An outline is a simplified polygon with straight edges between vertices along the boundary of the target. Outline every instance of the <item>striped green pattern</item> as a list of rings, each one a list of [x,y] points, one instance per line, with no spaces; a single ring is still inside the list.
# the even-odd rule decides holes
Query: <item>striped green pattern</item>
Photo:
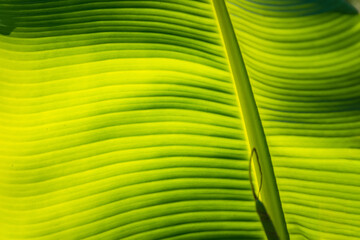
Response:
[[[11,18],[16,27],[10,35],[0,35],[0,239],[178,239],[263,239],[262,228],[255,211],[248,178],[248,148],[224,51],[211,3],[207,1],[148,1],[74,0],[44,1],[0,0],[1,18]]]
[[[240,113],[226,52],[210,0],[57,0],[0,0],[0,239],[124,239],[129,240],[186,239],[191,240],[264,239],[264,233],[255,210],[248,177],[248,142]],[[291,240],[360,240],[360,17],[355,9],[343,0],[227,0],[227,4],[250,79],[271,154],[281,199]]]
[[[228,6],[248,70],[269,145],[284,211],[291,239],[335,240],[360,239],[360,64],[360,17],[353,8],[344,1],[286,0],[271,1],[261,0],[248,1],[242,0],[227,0]]]

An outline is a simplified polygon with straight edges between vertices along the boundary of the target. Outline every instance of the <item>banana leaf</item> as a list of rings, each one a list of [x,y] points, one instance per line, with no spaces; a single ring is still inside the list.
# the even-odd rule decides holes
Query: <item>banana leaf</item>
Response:
[[[284,1],[246,0],[162,0],[101,1],[75,0],[44,1],[0,0],[0,239],[222,239],[266,239],[269,235],[265,226],[273,225],[279,239],[360,239],[360,83],[360,21],[356,9],[344,1],[288,0]],[[257,192],[269,216],[267,225],[257,213],[259,203],[255,204],[252,191]],[[253,162],[255,180],[254,189],[249,177],[253,149],[259,154]]]

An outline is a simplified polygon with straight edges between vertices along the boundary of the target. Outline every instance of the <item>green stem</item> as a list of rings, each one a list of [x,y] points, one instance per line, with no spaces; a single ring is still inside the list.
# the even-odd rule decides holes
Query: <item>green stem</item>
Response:
[[[260,167],[261,167],[262,176],[259,176],[259,168],[255,165],[258,180],[262,177],[263,184],[261,192],[261,198],[266,208],[278,234],[281,240],[286,240],[290,238],[287,229],[284,214],[282,208],[278,190],[268,147],[260,118],[248,76],[241,53],[233,28],[224,0],[213,0],[213,6],[219,25],[226,51],[240,106],[240,109],[244,120],[247,136],[249,141],[250,149],[256,148],[258,154]]]

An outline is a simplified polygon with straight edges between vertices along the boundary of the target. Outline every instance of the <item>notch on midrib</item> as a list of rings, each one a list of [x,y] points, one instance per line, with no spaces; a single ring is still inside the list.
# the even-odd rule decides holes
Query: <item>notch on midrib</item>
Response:
[[[259,163],[262,171],[262,175],[263,186],[261,192],[261,198],[265,206],[279,236],[281,240],[288,240],[289,236],[281,203],[270,155],[269,150],[262,125],[246,69],[231,21],[224,0],[212,0],[214,10],[222,38],[235,87],[237,97],[239,101],[240,110],[245,124],[245,129],[250,149],[256,149],[259,157]],[[255,166],[258,181],[260,178],[259,173],[259,169]]]

